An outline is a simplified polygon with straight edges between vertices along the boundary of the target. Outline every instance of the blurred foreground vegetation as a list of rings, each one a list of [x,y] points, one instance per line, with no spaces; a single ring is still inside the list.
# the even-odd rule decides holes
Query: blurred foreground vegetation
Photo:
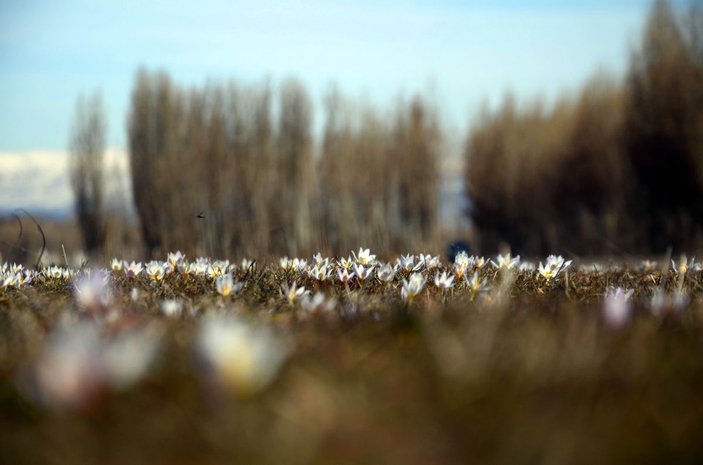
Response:
[[[495,265],[471,258],[463,268],[428,256],[400,262],[393,276],[378,272],[385,264],[361,253],[348,261],[373,267],[374,271],[365,281],[353,277],[344,284],[338,274],[344,262],[325,259],[267,264],[211,262],[199,272],[184,261],[160,264],[166,271],[161,278],[152,265],[140,272],[119,262],[96,287],[86,287],[87,270],[45,269],[27,284],[0,288],[0,460],[4,463],[290,463],[418,463],[526,464],[531,463],[700,463],[703,458],[703,305],[703,270],[694,262],[564,264],[552,274],[524,261],[497,260]],[[136,377],[134,368],[147,350],[121,353],[107,366],[121,377],[95,378],[101,365],[74,344],[87,324],[99,337],[88,346],[111,350],[124,338],[146,334],[159,344],[153,360]],[[210,320],[227,329],[233,319],[248,327],[267,328],[271,333],[234,332],[236,344],[216,331],[218,353],[202,351]],[[241,383],[271,361],[270,350],[281,350],[286,359],[254,390],[241,391]],[[427,281],[413,299],[402,293],[414,276]],[[611,301],[615,286],[634,291],[623,301]],[[434,282],[444,271],[456,280],[444,290]],[[626,313],[607,313],[606,303],[627,303]],[[334,272],[322,280],[314,269],[322,262]],[[168,299],[181,303],[178,313],[163,306]],[[141,336],[136,336],[136,347],[153,347]],[[222,288],[223,275],[238,285]],[[306,291],[289,294],[292,282]]]

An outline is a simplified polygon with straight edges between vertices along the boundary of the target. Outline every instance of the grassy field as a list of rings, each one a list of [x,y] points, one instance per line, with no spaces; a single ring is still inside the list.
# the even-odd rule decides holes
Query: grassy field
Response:
[[[555,257],[537,264],[505,257],[490,261],[461,255],[454,263],[428,256],[399,257],[386,264],[362,249],[347,259],[282,260],[277,263],[190,261],[178,255],[142,266],[115,260],[107,270],[25,269],[0,263],[0,463],[210,464],[219,463],[353,464],[362,463],[444,464],[475,463],[488,464],[701,463],[703,459],[703,273],[696,262],[570,264]]]

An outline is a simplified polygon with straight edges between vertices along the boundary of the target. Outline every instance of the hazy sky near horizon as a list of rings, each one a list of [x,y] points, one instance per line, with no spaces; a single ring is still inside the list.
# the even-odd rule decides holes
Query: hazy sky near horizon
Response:
[[[360,97],[388,109],[398,96],[429,89],[436,98],[444,124],[462,129],[484,98],[495,104],[508,88],[521,97],[554,96],[566,90],[577,88],[600,67],[622,74],[627,62],[628,49],[637,39],[651,1],[647,0],[598,1],[516,0],[419,1],[379,0],[302,1],[288,0],[251,2],[219,0],[185,1],[15,0],[0,1],[0,152],[34,150],[66,150],[77,95],[100,89],[107,110],[109,147],[126,148],[125,126],[133,78],[138,67],[167,70],[179,84],[202,85],[210,79],[254,83],[270,76],[274,85],[290,75],[303,81],[317,106],[330,85],[335,82],[350,98]]]

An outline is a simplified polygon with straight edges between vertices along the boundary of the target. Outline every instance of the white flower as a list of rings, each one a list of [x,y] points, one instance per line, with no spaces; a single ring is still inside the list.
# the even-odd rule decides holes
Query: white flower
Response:
[[[454,273],[457,279],[462,279],[465,275],[469,268],[473,262],[472,260],[465,251],[461,251],[455,256],[454,267]]]
[[[359,281],[365,281],[368,277],[372,275],[374,266],[365,266],[361,264],[354,265],[354,271]]]
[[[631,305],[630,300],[634,291],[631,289],[627,291],[619,287],[608,292],[604,301],[603,312],[604,319],[607,325],[614,328],[618,328],[627,324],[631,317]]]
[[[316,267],[325,267],[325,268],[329,267],[330,263],[330,258],[325,257],[324,259],[321,254],[317,252],[317,254],[313,256],[312,261],[313,266]]]
[[[217,383],[222,387],[242,397],[252,396],[267,387],[275,378],[287,355],[287,350],[267,327],[254,327],[236,319],[225,317],[211,317],[204,320],[201,324],[198,337],[198,351]]]
[[[315,265],[309,272],[310,277],[318,281],[326,281],[329,276],[329,269],[324,265]]]
[[[524,272],[532,272],[536,270],[537,268],[535,264],[531,262],[521,262],[519,265],[519,271]]]
[[[414,263],[415,259],[414,255],[409,254],[407,255],[401,255],[397,260],[398,265],[404,272],[408,273],[416,269]]]
[[[502,269],[506,269],[510,270],[511,269],[520,263],[520,256],[512,258],[509,253],[504,255],[497,255],[497,262],[491,261],[491,263],[495,268]]]
[[[182,312],[183,308],[183,303],[181,300],[171,299],[166,300],[162,301],[160,307],[162,314],[168,317],[176,318],[180,316]]]
[[[167,256],[167,262],[170,268],[171,272],[175,272],[184,265],[185,257],[179,250],[174,253],[169,252]]]
[[[282,295],[287,301],[291,306],[295,303],[297,299],[309,293],[305,287],[298,287],[295,282],[291,285],[285,284],[282,285],[280,290]]]
[[[428,255],[419,254],[419,261],[414,270],[419,270],[423,268],[430,270],[437,268],[441,265],[441,261],[438,256],[434,256],[427,254]]]
[[[344,258],[346,257],[343,257],[338,260],[338,264],[339,268],[344,269],[350,271],[353,269],[354,264],[354,260],[350,257]]]
[[[162,281],[168,269],[168,265],[164,263],[157,261],[150,261],[147,265],[145,270],[150,279],[154,282]]]
[[[70,270],[61,267],[55,266],[51,266],[44,269],[43,272],[46,277],[53,279],[60,279],[65,280],[70,279],[72,274]]]
[[[356,254],[352,251],[353,256],[355,261],[358,265],[369,266],[375,265],[376,259],[376,255],[370,254],[370,249],[366,249],[360,248],[358,254]]]
[[[185,272],[192,275],[201,276],[207,274],[209,267],[207,263],[201,261],[198,261],[187,264],[185,268]]]
[[[292,268],[292,260],[290,260],[287,256],[279,259],[279,267],[283,270],[288,270],[291,266]]]
[[[686,274],[689,268],[695,266],[695,259],[693,258],[688,262],[685,254],[680,257],[678,266],[673,259],[671,261],[673,270],[677,273],[682,275]]]
[[[434,279],[435,286],[441,289],[448,289],[454,287],[454,276],[448,276],[445,270],[441,275],[437,272]]]
[[[338,277],[340,282],[345,283],[349,282],[355,275],[354,271],[350,273],[348,269],[346,268],[340,268],[337,273],[338,273]]]
[[[384,282],[390,282],[394,279],[397,272],[397,267],[392,266],[390,263],[383,263],[377,270],[377,275],[378,279]]]
[[[571,265],[572,261],[565,261],[563,257],[559,256],[551,255],[547,257],[546,264],[543,264],[540,262],[538,270],[539,274],[547,281],[549,281],[554,278],[563,270],[564,270]]]
[[[412,273],[407,281],[404,278],[401,290],[401,296],[404,300],[408,302],[412,302],[417,295],[422,291],[426,282],[426,278],[420,273]]]
[[[120,260],[116,258],[113,258],[111,262],[111,269],[114,271],[118,272],[123,270],[124,265],[124,261]]]
[[[223,275],[230,271],[230,264],[229,260],[219,260],[211,263],[207,268],[207,274],[212,278],[218,277]]]
[[[12,273],[8,273],[2,282],[2,287],[9,288],[16,288],[20,286],[19,284],[20,280],[21,279],[19,275]]]
[[[133,261],[127,265],[124,270],[127,277],[131,277],[130,278],[139,276],[140,274],[143,270],[143,266],[140,262],[136,263]]]
[[[5,263],[5,265],[0,273],[0,287],[11,288],[19,288],[27,286],[32,282],[37,275],[37,273],[31,270],[24,270],[22,266],[14,264],[8,268]]]
[[[465,278],[466,283],[470,290],[470,297],[472,302],[478,293],[487,291],[489,289],[486,278],[480,279],[477,271],[475,271],[470,279],[466,277]]]
[[[234,283],[232,275],[229,271],[227,274],[219,276],[215,279],[215,284],[217,292],[224,297],[227,297],[238,292],[242,289],[243,285],[242,283]]]
[[[454,261],[455,265],[458,265],[465,268],[471,265],[472,264],[472,260],[471,259],[466,252],[462,250],[455,256],[455,260]]]
[[[307,260],[304,259],[294,258],[292,264],[294,269],[300,273],[302,274],[306,271],[308,264],[307,265]]]

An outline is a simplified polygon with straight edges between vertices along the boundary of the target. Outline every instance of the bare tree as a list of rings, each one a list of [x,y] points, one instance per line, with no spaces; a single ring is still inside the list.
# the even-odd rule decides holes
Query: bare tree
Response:
[[[74,194],[75,210],[86,252],[90,255],[98,254],[103,248],[105,241],[105,229],[103,172],[105,145],[105,134],[106,126],[101,94],[97,92],[91,96],[78,98],[70,139],[70,158],[69,167],[71,184]]]

